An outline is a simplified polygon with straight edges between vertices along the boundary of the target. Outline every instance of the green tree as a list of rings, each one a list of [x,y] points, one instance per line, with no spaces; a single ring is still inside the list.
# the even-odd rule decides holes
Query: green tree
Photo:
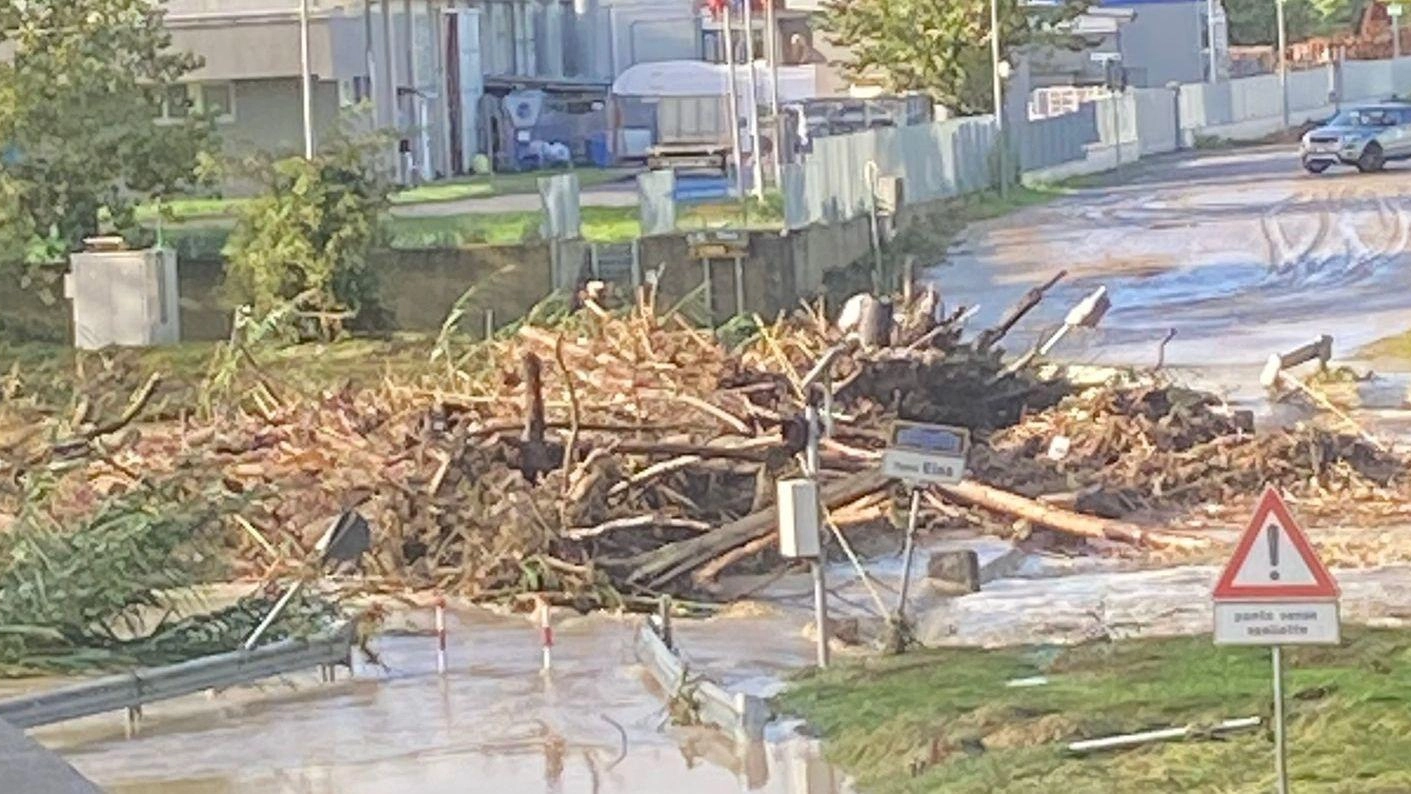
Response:
[[[14,53],[0,65],[0,231],[0,264],[60,258],[98,230],[104,216],[119,230],[131,225],[133,202],[197,185],[202,161],[216,146],[212,124],[194,114],[177,124],[158,124],[163,99],[180,91],[178,81],[200,64],[194,55],[172,52],[161,9],[151,0],[0,0],[0,44]]]
[[[248,162],[245,169],[263,185],[263,192],[244,206],[225,250],[228,260],[226,287],[232,298],[251,305],[258,318],[293,303],[300,338],[329,337],[354,317],[363,326],[377,324],[376,278],[369,266],[369,255],[379,238],[379,217],[386,205],[390,185],[375,171],[377,142],[340,141],[327,144],[312,160],[296,157],[273,161],[259,159]]]
[[[1286,0],[1285,9],[1287,38],[1289,42],[1299,42],[1313,36],[1326,36],[1344,32],[1351,32],[1366,5],[1366,0]],[[1277,44],[1277,13],[1275,0],[1225,0],[1231,44],[1246,46],[1270,46]]]
[[[992,110],[989,0],[827,0],[823,17],[824,29],[831,41],[850,50],[852,59],[847,66],[852,75],[879,75],[892,91],[925,91],[938,102],[964,115]],[[1077,16],[1090,5],[1088,0],[1065,0],[1050,6],[1036,6],[1021,0],[999,0],[1001,57],[1006,59],[1017,50],[1036,44],[1062,46],[1069,38],[1062,33],[1061,23]]]

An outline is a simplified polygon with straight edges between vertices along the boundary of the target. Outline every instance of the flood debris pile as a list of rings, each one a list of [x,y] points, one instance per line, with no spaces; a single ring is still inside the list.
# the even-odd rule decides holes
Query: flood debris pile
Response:
[[[171,380],[148,377],[98,411],[80,391],[58,406],[31,383],[11,388],[0,403],[0,528],[22,514],[36,480],[46,480],[41,509],[59,524],[87,526],[113,501],[174,486],[240,498],[240,506],[221,512],[219,536],[235,573],[270,580],[305,569],[332,517],[355,509],[375,527],[372,553],[362,562],[361,586],[390,591],[428,587],[485,600],[547,592],[577,607],[650,607],[660,592],[701,596],[724,570],[777,568],[773,501],[777,479],[799,475],[806,441],[807,372],[836,346],[832,432],[820,448],[821,478],[832,546],[883,534],[893,537],[895,485],[875,470],[889,425],[898,418],[966,425],[979,439],[972,480],[929,493],[922,522],[938,525],[970,521],[1006,528],[1017,520],[1077,537],[1137,546],[1192,548],[1204,541],[1126,522],[1135,513],[1251,494],[1269,480],[1308,496],[1370,493],[1384,499],[1402,489],[1404,460],[1366,450],[1353,439],[1313,428],[1253,435],[1248,420],[1213,398],[1146,374],[1124,374],[1098,386],[1075,390],[1062,369],[1036,367],[1036,350],[1006,358],[999,345],[1056,280],[1032,290],[994,327],[965,333],[965,311],[944,312],[934,291],[862,303],[851,320],[835,324],[812,306],[776,319],[740,318],[713,332],[656,303],[648,290],[627,306],[608,308],[589,296],[574,310],[543,311],[489,341],[472,343],[456,333],[454,311],[439,338],[360,382],[315,374],[315,363],[335,349],[285,348],[278,359],[263,342],[269,324],[243,323],[201,368],[184,401],[171,399]]]
[[[1252,415],[1232,408],[1212,394],[1184,388],[1154,374],[1136,376],[1127,375],[1086,389],[993,435],[982,466],[985,478],[1021,492],[1102,515],[1119,516],[1142,510],[1160,511],[1206,504],[1243,503],[1271,484],[1300,501],[1303,509],[1385,512],[1406,494],[1408,460],[1379,448],[1358,435],[1307,423],[1254,432]]]

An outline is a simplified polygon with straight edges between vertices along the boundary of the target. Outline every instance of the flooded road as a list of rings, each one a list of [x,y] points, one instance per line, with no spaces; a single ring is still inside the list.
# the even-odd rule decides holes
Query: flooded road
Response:
[[[970,228],[949,251],[947,263],[928,270],[949,304],[981,304],[971,328],[989,326],[1027,289],[1066,268],[1071,273],[1007,341],[1010,349],[1025,349],[1044,329],[1058,326],[1068,308],[1098,285],[1107,285],[1113,306],[1097,330],[1074,334],[1056,350],[1063,358],[1103,363],[1149,365],[1156,363],[1159,343],[1173,327],[1178,333],[1165,349],[1166,364],[1201,366],[1262,363],[1271,352],[1288,350],[1326,333],[1334,336],[1336,354],[1342,357],[1364,344],[1411,327],[1411,173],[1401,166],[1376,175],[1340,174],[1316,177],[1303,173],[1290,146],[1157,158],[1131,167],[1110,186],[1082,189],[1073,195]]]
[[[668,728],[663,697],[650,689],[630,650],[635,621],[603,616],[567,619],[557,627],[553,675],[541,676],[538,631],[526,621],[467,611],[448,615],[449,676],[436,676],[434,637],[383,635],[375,645],[387,669],[361,663],[353,680],[324,685],[311,673],[290,683],[270,683],[262,693],[243,691],[148,706],[140,736],[124,740],[121,714],[109,714],[34,732],[35,738],[59,752],[87,777],[117,794],[194,794],[259,793],[355,794],[500,792],[560,794],[670,791],[676,794],[759,792],[766,794],[844,794],[844,779],[819,759],[817,743],[791,734],[786,726],[774,730],[769,742],[737,751],[732,740],[712,730]],[[808,651],[801,637],[798,655],[753,654],[773,667],[732,664],[735,679],[763,682]],[[701,644],[707,657],[731,658],[731,648],[764,647],[747,632]]]

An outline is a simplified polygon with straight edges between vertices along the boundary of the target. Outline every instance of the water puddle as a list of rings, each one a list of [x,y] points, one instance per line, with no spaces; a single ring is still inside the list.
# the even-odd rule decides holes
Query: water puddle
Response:
[[[821,759],[817,743],[776,725],[767,742],[740,751],[730,738],[712,730],[669,727],[662,698],[649,687],[630,650],[635,621],[599,616],[567,619],[557,628],[553,675],[541,676],[538,631],[525,621],[458,612],[448,617],[450,675],[443,679],[435,675],[435,640],[427,636],[383,635],[375,646],[386,669],[360,662],[354,679],[324,686],[309,675],[264,687],[149,706],[140,736],[124,740],[121,714],[104,715],[38,731],[34,735],[105,789],[122,794],[175,794],[300,792],[350,794],[500,792],[662,792],[665,780],[673,794],[710,794],[745,791],[772,794],[842,794],[848,790],[842,776]],[[768,660],[772,666],[752,668],[747,660],[733,665],[737,678],[768,682],[797,658],[773,659],[745,636],[714,638],[710,653],[725,657],[751,644],[756,650],[738,658]]]

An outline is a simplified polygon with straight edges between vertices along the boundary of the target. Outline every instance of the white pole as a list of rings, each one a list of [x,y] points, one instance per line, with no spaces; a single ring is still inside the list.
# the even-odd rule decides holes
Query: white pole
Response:
[[[776,0],[766,0],[766,56],[769,62],[771,87],[770,96],[770,108],[773,136],[773,177],[776,188],[782,187],[783,126],[779,103],[779,32],[776,5]]]
[[[743,0],[744,12],[745,55],[748,71],[747,83],[749,91],[749,102],[746,110],[752,149],[752,171],[753,193],[757,199],[762,199],[764,194],[763,183],[762,151],[758,112],[759,107],[755,57],[752,0]]]
[[[728,1],[724,7],[723,21],[724,25],[724,38],[727,85],[727,111],[729,116],[731,140],[736,176],[738,197],[743,201],[745,192],[739,124],[739,110],[736,92],[736,77],[734,63],[734,51],[733,24],[730,4]]]
[[[1276,0],[1279,51],[1278,62],[1283,127],[1287,129],[1290,125],[1287,80],[1287,47],[1285,9],[1285,0]]]
[[[447,639],[445,617],[445,610],[446,602],[444,597],[438,596],[435,602],[435,629],[438,643],[437,656],[437,670],[439,675],[444,676],[447,670]]]
[[[820,549],[820,556],[810,561],[814,592],[814,604],[816,632],[816,661],[820,669],[827,668],[829,661],[829,627],[827,614],[826,589],[823,554]],[[808,476],[817,482],[819,473],[820,422],[817,408],[810,399],[805,412],[808,437],[805,462]],[[820,515],[824,509],[820,503],[819,508]]]
[[[992,83],[993,105],[997,135],[997,158],[999,175],[998,184],[1000,195],[1004,196],[1007,192],[1006,165],[1006,151],[1003,104],[1002,82],[1000,72],[1001,55],[1000,48],[1000,32],[998,6],[998,0],[990,0],[990,19],[991,29],[990,36],[992,63]]]
[[[1207,0],[1206,21],[1208,52],[1208,70],[1207,82],[1213,83],[1217,81],[1216,23],[1215,18],[1216,0]]]
[[[1274,726],[1276,750],[1276,794],[1288,794],[1287,757],[1283,688],[1283,671],[1281,646],[1274,645],[1272,649],[1272,658],[1274,701]]]
[[[1393,39],[1393,58],[1401,58],[1400,43],[1399,28],[1400,6],[1397,7],[1398,13],[1391,16]]]
[[[550,620],[550,606],[547,600],[540,598],[539,603],[539,610],[541,634],[542,658],[542,673],[547,674],[551,671],[552,663],[553,632]]]
[[[302,100],[304,147],[305,159],[312,159],[314,155],[314,139],[312,113],[312,79],[310,59],[310,41],[309,0],[301,0],[299,12],[301,56]]]

